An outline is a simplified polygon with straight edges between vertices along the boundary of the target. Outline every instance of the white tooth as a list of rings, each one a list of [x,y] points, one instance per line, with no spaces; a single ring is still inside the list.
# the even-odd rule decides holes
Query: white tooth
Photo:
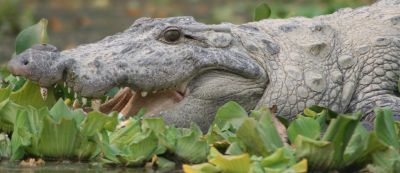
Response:
[[[80,108],[80,106],[78,100],[75,100],[73,103],[73,108],[76,109]]]
[[[82,98],[82,104],[85,105],[87,104],[87,98],[83,97]]]
[[[189,81],[184,82],[183,84],[179,86],[178,90],[182,92],[183,93],[185,93],[188,85]]]
[[[41,95],[44,101],[45,99],[46,101],[48,94],[48,89],[46,88],[41,87],[40,90]]]
[[[121,113],[118,114],[118,119],[121,120],[123,120],[125,116]]]
[[[141,96],[144,97],[146,97],[148,94],[148,92],[143,92],[145,91],[141,92]]]
[[[102,101],[98,99],[94,99],[93,101],[92,99],[92,106],[93,110],[98,111],[100,110],[101,102]]]

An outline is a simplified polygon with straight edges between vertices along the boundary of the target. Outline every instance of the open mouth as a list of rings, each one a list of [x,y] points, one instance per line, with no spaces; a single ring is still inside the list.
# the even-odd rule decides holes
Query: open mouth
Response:
[[[100,106],[100,111],[104,113],[109,113],[115,111],[120,113],[125,116],[136,115],[143,107],[145,110],[145,115],[151,116],[153,115],[157,115],[170,108],[180,102],[188,95],[189,91],[187,88],[187,85],[183,85],[177,89],[158,91],[143,92],[131,90],[128,86],[122,89],[111,99],[106,102]]]

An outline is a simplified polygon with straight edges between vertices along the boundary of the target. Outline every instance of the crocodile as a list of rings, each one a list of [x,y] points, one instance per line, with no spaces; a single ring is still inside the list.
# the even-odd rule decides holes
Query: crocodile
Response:
[[[395,119],[400,120],[400,99],[396,89],[400,73],[400,0],[381,0],[369,6],[354,9],[350,8],[341,9],[331,14],[311,18],[295,17],[284,19],[269,19],[242,24],[221,23],[208,25],[198,22],[192,17],[185,16],[165,18],[139,18],[127,30],[105,38],[97,42],[62,51],[49,44],[36,45],[15,57],[8,64],[9,70],[15,75],[24,76],[44,87],[50,87],[62,81],[84,97],[100,97],[114,87],[128,87],[134,91],[130,103],[133,104],[131,113],[137,113],[140,107],[148,107],[146,117],[161,116],[168,123],[183,127],[187,127],[196,122],[202,130],[207,130],[214,118],[217,109],[228,101],[236,101],[248,111],[265,106],[270,107],[277,105],[277,115],[292,119],[308,106],[319,105],[341,113],[360,111],[363,113],[362,121],[368,123],[374,120],[374,107],[389,107],[393,110]]]

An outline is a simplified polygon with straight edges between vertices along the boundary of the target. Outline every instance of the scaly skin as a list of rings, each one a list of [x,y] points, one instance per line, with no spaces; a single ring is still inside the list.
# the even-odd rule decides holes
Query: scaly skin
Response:
[[[388,106],[395,112],[396,119],[400,119],[400,100],[396,93],[399,78],[400,48],[400,1],[381,1],[369,7],[360,8],[355,10],[349,9],[343,9],[331,15],[318,17],[312,19],[302,18],[293,18],[289,20],[269,20],[254,24],[270,35],[274,35],[281,48],[281,53],[269,60],[267,70],[270,80],[265,93],[259,105],[266,104],[270,105],[277,104],[280,115],[288,115],[292,118],[306,107],[317,104],[331,109],[338,112],[350,112],[361,111],[365,113],[364,119],[373,120],[373,108]]]
[[[400,0],[383,0],[371,6],[357,9],[343,9],[333,14],[309,19],[300,17],[281,20],[267,20],[239,25],[228,24],[210,25],[200,24],[190,17],[178,17],[159,19],[141,18],[125,31],[106,38],[96,43],[84,45],[60,52],[48,50],[50,45],[39,45],[24,52],[10,62],[9,67],[14,74],[24,76],[38,82],[41,86],[48,87],[63,79],[76,91],[87,97],[99,97],[115,86],[127,86],[137,91],[179,90],[184,87],[184,99],[175,105],[151,116],[162,116],[167,122],[186,127],[192,122],[197,123],[204,131],[208,128],[218,107],[230,100],[237,101],[249,111],[256,107],[277,105],[279,115],[292,118],[306,107],[317,104],[339,112],[364,111],[366,123],[373,119],[373,107],[390,106],[396,114],[396,119],[400,119],[400,100],[396,93],[396,85],[399,78],[400,42]],[[180,32],[181,36],[177,41],[169,42],[164,33],[172,28]]]

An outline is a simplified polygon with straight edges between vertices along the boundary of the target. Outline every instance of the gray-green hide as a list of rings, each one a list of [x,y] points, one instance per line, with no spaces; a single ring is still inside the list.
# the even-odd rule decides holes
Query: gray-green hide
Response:
[[[98,42],[59,52],[52,45],[38,45],[24,52],[10,62],[9,67],[14,74],[21,75],[38,82],[42,87],[49,87],[60,81],[64,81],[76,91],[87,97],[99,97],[115,86],[127,86],[138,92],[150,92],[168,90],[180,92],[183,97],[179,102],[160,111],[146,116],[162,116],[169,123],[185,127],[189,126],[191,122],[196,122],[204,131],[210,125],[218,107],[231,100],[238,102],[248,110],[263,106],[277,105],[279,115],[293,118],[306,107],[318,104],[339,112],[348,112],[361,111],[365,113],[364,119],[373,120],[372,108],[388,106],[394,110],[397,119],[400,119],[400,99],[396,93],[397,83],[399,79],[400,47],[400,0],[383,0],[370,6],[356,9],[342,9],[333,14],[311,18],[298,17],[286,19],[274,19],[237,25],[226,23],[215,25],[207,25],[197,22],[191,17],[177,17],[160,19],[140,18],[129,28],[123,32],[106,38]]]

